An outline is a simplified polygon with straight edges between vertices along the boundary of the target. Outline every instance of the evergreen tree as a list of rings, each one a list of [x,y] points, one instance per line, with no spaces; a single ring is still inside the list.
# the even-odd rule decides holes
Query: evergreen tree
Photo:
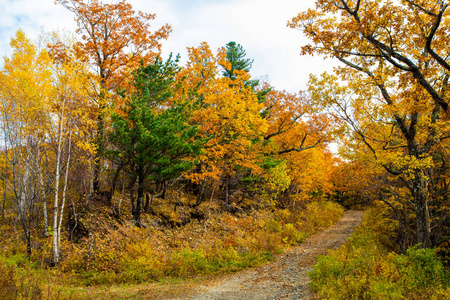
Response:
[[[195,162],[195,157],[200,154],[203,142],[202,140],[195,139],[198,130],[196,126],[189,125],[190,105],[188,101],[176,101],[173,96],[180,85],[175,83],[175,77],[179,69],[176,63],[169,58],[164,64],[158,57],[154,63],[145,67],[141,66],[134,74],[134,84],[135,90],[129,97],[124,90],[120,94],[127,99],[125,105],[112,115],[112,127],[109,133],[109,140],[115,148],[107,152],[109,158],[115,161],[123,170],[128,172],[130,181],[128,186],[132,191],[137,185],[137,195],[131,194],[132,213],[135,221],[139,227],[145,189],[149,181],[156,183],[163,183],[178,177],[183,172],[192,168]]]
[[[235,80],[237,76],[235,71],[245,71],[249,73],[251,69],[252,65],[254,61],[253,59],[246,58],[246,53],[243,46],[232,41],[227,44],[225,48],[226,52],[226,59],[231,64],[227,65],[222,65],[223,70],[222,75],[231,79]],[[255,79],[251,79],[247,81],[246,80],[245,85],[253,90],[257,97],[259,102],[261,103],[265,101],[265,95],[270,92],[271,88],[266,88],[261,90],[257,90],[257,86],[259,85],[259,80]]]
[[[223,76],[228,77],[232,79],[236,79],[236,74],[233,72],[236,70],[250,72],[254,60],[245,57],[246,53],[242,46],[231,40],[225,47],[226,51],[226,55],[227,61],[231,63],[231,68],[229,67],[221,66],[225,69],[222,71]]]

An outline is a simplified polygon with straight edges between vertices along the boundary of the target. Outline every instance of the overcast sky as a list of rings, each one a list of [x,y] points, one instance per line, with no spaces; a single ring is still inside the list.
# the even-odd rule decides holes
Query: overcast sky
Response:
[[[300,45],[308,43],[302,37],[299,31],[286,27],[287,21],[301,11],[314,6],[314,0],[156,0],[129,0],[135,10],[139,10],[149,13],[156,13],[157,17],[150,25],[155,29],[166,23],[172,26],[173,31],[167,40],[162,42],[163,46],[163,56],[167,57],[169,53],[180,54],[182,63],[186,62],[187,54],[186,47],[197,47],[205,40],[213,50],[226,45],[230,41],[234,41],[242,45],[246,51],[248,58],[255,59],[251,73],[253,77],[268,76],[271,83],[276,89],[288,91],[294,93],[304,89],[310,73],[318,74],[331,67],[336,62],[329,60],[324,60],[320,57],[300,56]],[[60,5],[55,5],[53,0],[0,0],[0,57],[11,54],[9,43],[10,39],[19,28],[23,29],[28,37],[35,38],[43,31],[64,30],[74,32],[76,25],[72,14]],[[106,4],[112,0],[104,0]]]

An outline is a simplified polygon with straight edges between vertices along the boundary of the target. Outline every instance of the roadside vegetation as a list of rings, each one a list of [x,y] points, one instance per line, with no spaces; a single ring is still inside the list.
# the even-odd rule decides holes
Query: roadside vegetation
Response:
[[[213,204],[209,219],[204,222],[194,221],[182,227],[172,227],[158,224],[158,218],[145,218],[147,228],[138,228],[130,221],[119,222],[108,220],[108,215],[98,214],[94,225],[98,230],[90,237],[75,243],[65,242],[62,246],[62,261],[58,268],[49,267],[46,260],[51,249],[51,242],[49,238],[40,240],[41,248],[31,257],[26,256],[22,243],[14,239],[13,228],[2,227],[4,240],[0,260],[0,267],[2,271],[0,282],[0,295],[9,299],[73,299],[90,297],[83,288],[91,285],[134,284],[144,282],[166,282],[170,279],[185,279],[202,277],[237,271],[247,267],[256,266],[272,260],[277,253],[281,253],[287,247],[302,243],[306,237],[329,226],[342,216],[343,209],[338,205],[331,202],[317,201],[308,204],[299,211],[261,209],[241,212],[234,214],[216,211],[217,206]]]
[[[374,206],[367,209],[362,224],[357,228],[348,242],[337,250],[331,251],[328,255],[319,257],[316,265],[309,275],[312,281],[310,286],[321,298],[328,299],[450,299],[450,273],[443,260],[438,254],[440,249],[427,249],[415,247],[411,247],[403,254],[396,252],[394,241],[396,228],[395,223],[388,216],[389,207],[379,201]]]

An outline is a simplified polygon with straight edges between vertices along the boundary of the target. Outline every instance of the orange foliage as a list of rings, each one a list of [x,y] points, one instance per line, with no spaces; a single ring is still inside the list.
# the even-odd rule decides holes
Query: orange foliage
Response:
[[[197,92],[201,100],[200,107],[194,114],[192,122],[200,125],[201,134],[209,139],[205,147],[205,152],[201,159],[204,170],[199,174],[194,174],[191,179],[198,180],[208,177],[216,180],[220,177],[231,175],[236,168],[250,170],[255,173],[261,173],[258,163],[259,154],[257,147],[267,127],[265,120],[261,118],[259,111],[263,108],[252,89],[243,83],[251,77],[244,71],[239,71],[235,80],[220,76],[220,65],[225,64],[225,53],[222,48],[215,56],[205,42],[199,48],[189,48],[189,55],[190,59],[181,76],[187,76],[185,83],[188,88],[197,88]]]
[[[56,0],[55,3],[62,5],[75,14],[75,19],[78,26],[77,32],[83,40],[77,43],[77,51],[79,55],[88,58],[101,80],[101,87],[111,92],[116,88],[139,66],[142,60],[146,65],[153,60],[160,49],[160,39],[166,39],[171,31],[171,26],[165,25],[153,33],[150,29],[150,21],[155,19],[156,15],[142,12],[135,12],[130,4],[123,0],[113,4],[105,4],[97,0],[88,1],[80,0]],[[56,51],[62,44],[53,45]]]
[[[324,114],[320,114],[317,108],[306,93],[302,92],[298,94],[294,94],[283,91],[272,90],[267,94],[265,103],[266,115],[265,117],[269,124],[269,128],[265,135],[265,140],[275,140],[279,154],[288,153],[294,151],[301,151],[312,148],[322,143],[327,143],[330,139],[329,133],[331,124],[330,118]]]

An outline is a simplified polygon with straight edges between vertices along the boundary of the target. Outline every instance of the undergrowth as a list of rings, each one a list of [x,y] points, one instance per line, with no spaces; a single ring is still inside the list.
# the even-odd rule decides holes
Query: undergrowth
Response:
[[[69,244],[64,252],[68,254],[60,266],[64,273],[73,273],[79,276],[85,285],[110,284],[151,281],[167,278],[186,278],[204,275],[233,272],[272,260],[274,254],[282,252],[284,247],[302,243],[306,236],[330,225],[341,217],[343,212],[342,208],[336,204],[325,202],[314,202],[307,205],[304,210],[294,211],[284,210],[272,212],[268,211],[255,211],[250,214],[235,215],[227,213],[213,216],[205,222],[192,222],[183,227],[172,230],[157,228],[140,229],[130,225],[125,225],[107,235],[95,237],[77,244]]]
[[[100,231],[76,243],[63,242],[62,261],[58,267],[54,268],[47,267],[43,257],[49,256],[51,243],[45,240],[41,242],[40,249],[30,258],[26,258],[19,249],[14,249],[13,244],[3,248],[0,258],[0,296],[6,299],[65,299],[90,298],[87,294],[78,291],[73,287],[109,284],[138,283],[152,281],[163,281],[169,278],[180,279],[238,271],[246,267],[256,266],[273,259],[274,254],[282,252],[284,248],[302,243],[307,236],[330,225],[342,216],[343,210],[339,205],[327,202],[312,202],[299,211],[283,210],[256,210],[251,213],[234,214],[224,213],[215,213],[202,222],[195,220],[181,227],[172,229],[162,226],[149,226],[145,228],[137,228],[129,222],[107,232]]]
[[[58,279],[58,270],[54,270],[42,268],[38,268],[36,264],[31,262],[28,258],[22,255],[14,255],[16,256],[6,258],[0,256],[0,299],[31,299],[35,300],[42,299],[57,299],[61,300],[80,299],[94,299],[81,291],[75,291],[75,289],[63,287]]]
[[[406,254],[398,254],[389,250],[384,241],[388,241],[393,229],[386,226],[390,221],[382,217],[383,206],[379,204],[378,206],[370,209],[366,212],[363,223],[360,227],[356,229],[349,241],[339,249],[330,252],[328,256],[319,257],[318,262],[310,274],[312,288],[322,299],[450,299],[450,273],[444,267],[434,249],[420,249],[416,247],[408,249]]]

